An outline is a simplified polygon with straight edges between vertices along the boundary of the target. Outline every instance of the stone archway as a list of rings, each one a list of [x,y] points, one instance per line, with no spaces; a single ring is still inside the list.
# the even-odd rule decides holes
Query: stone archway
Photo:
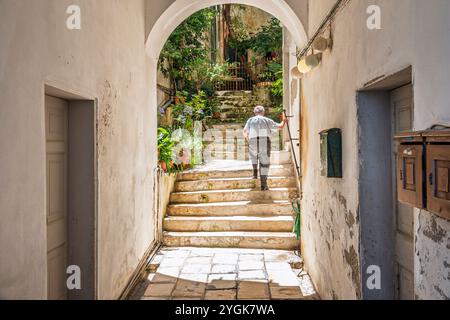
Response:
[[[199,10],[216,5],[227,4],[239,4],[251,6],[258,8],[271,14],[279,20],[289,31],[292,36],[295,43],[299,48],[303,47],[307,42],[307,35],[304,26],[292,8],[283,0],[190,0],[176,0],[158,19],[152,28],[146,42],[147,53],[154,59],[157,59],[165,43],[174,29],[187,18]]]
[[[152,27],[146,42],[146,49],[147,53],[150,58],[150,72],[151,76],[150,83],[150,106],[156,109],[157,103],[157,64],[160,53],[170,35],[183,21],[196,12],[211,6],[226,4],[239,4],[251,6],[258,8],[269,13],[279,20],[289,32],[292,44],[290,45],[288,54],[292,55],[288,61],[288,66],[285,66],[285,70],[290,70],[290,65],[296,64],[295,51],[295,47],[300,48],[306,45],[308,39],[305,27],[299,17],[299,12],[296,13],[286,0],[175,0],[158,18]],[[156,118],[150,120],[155,132],[156,132],[157,122]],[[157,155],[155,154],[152,162],[156,165],[157,161]],[[156,143],[156,134],[152,138],[154,146]],[[285,89],[291,87],[289,84]]]

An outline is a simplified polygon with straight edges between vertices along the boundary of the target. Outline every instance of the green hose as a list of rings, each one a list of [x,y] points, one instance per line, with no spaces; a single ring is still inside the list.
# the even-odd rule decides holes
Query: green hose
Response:
[[[297,236],[297,240],[299,240],[301,235],[301,212],[300,199],[298,198],[295,200],[292,200],[291,204],[293,209],[296,214],[296,219],[294,225],[293,231],[296,235]],[[296,206],[295,203],[294,203],[296,201]]]

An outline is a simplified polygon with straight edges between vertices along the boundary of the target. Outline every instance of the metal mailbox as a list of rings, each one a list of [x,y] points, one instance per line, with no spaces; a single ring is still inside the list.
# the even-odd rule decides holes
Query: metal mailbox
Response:
[[[321,167],[321,175],[325,177],[332,178],[343,178],[342,169],[342,134],[340,129],[334,128],[320,132],[320,145]]]

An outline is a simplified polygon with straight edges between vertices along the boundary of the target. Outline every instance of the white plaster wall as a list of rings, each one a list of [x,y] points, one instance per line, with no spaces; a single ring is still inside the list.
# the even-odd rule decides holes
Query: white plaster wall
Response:
[[[381,76],[391,74],[412,64],[414,73],[415,115],[414,126],[416,130],[425,129],[436,122],[449,124],[450,112],[448,97],[448,89],[450,85],[448,57],[450,53],[450,43],[446,41],[450,28],[448,17],[450,2],[443,0],[422,1],[418,0],[383,0],[373,1],[360,0],[352,2],[338,15],[333,24],[334,49],[325,55],[322,65],[307,75],[303,81],[303,111],[302,128],[303,144],[302,157],[304,198],[303,203],[303,249],[306,265],[323,298],[358,298],[361,292],[359,256],[359,222],[357,185],[359,173],[356,91],[369,81]],[[416,279],[416,298],[442,298],[441,292],[447,294],[450,286],[448,279],[448,262],[449,252],[448,240],[449,222],[436,219],[446,234],[440,242],[429,242],[423,231],[434,219],[430,213],[422,212],[420,218],[416,218],[416,268],[434,266]],[[334,127],[343,128],[343,160],[344,178],[337,180],[322,178],[319,173],[319,131]],[[313,34],[312,26],[317,26],[332,5],[330,0],[310,1],[309,34]],[[382,10],[382,30],[371,31],[366,28],[366,10],[369,4],[379,4]],[[437,251],[437,255],[424,259],[428,252]]]
[[[167,174],[160,171],[157,177],[157,189],[155,194],[157,194],[157,207],[155,211],[157,212],[157,216],[156,237],[158,241],[163,241],[163,222],[166,214],[167,208],[170,202],[170,196],[174,189],[177,177],[177,174]]]
[[[155,148],[156,126],[155,107],[150,106],[150,64],[145,52],[144,0],[41,0],[37,1],[17,0],[1,0],[0,5],[0,98],[0,177],[0,298],[46,298],[46,216],[45,175],[44,84],[47,80],[57,86],[98,99],[98,216],[98,298],[103,299],[117,298],[154,236],[152,207],[152,169],[156,164]],[[65,27],[66,9],[69,4],[80,4],[82,12],[82,30],[70,31]]]
[[[428,300],[440,299],[441,300],[450,300],[450,221],[436,216],[425,211],[416,209],[414,218],[415,232],[415,262],[414,266],[415,280],[415,295],[417,299]]]
[[[313,0],[308,3],[309,8],[308,31],[308,37],[312,37],[321,23],[335,4],[336,4],[337,0],[327,0],[315,1]]]
[[[284,83],[283,90],[283,103],[287,116],[292,116],[289,120],[289,127],[292,139],[299,139],[300,116],[300,79],[292,75],[292,71],[297,65],[297,58],[296,56],[297,48],[292,38],[292,36],[285,27],[283,30],[283,79]],[[298,166],[300,163],[300,155],[299,140],[293,140],[291,145],[288,129],[286,126],[283,133],[285,144],[285,148],[292,149],[292,143]],[[295,174],[299,190],[301,189],[300,184],[300,178],[296,172]],[[292,160],[295,165],[294,157],[292,154]]]
[[[416,7],[413,13],[414,28],[410,35],[414,38],[413,42],[415,73],[414,85],[415,103],[414,126],[416,130],[424,130],[435,124],[450,125],[450,105],[448,91],[450,84],[450,64],[448,60],[450,53],[450,43],[447,39],[450,32],[450,2],[445,0],[434,0],[426,2],[415,0]],[[415,210],[415,272],[415,296],[419,299],[450,299],[450,220],[443,219],[423,210]]]

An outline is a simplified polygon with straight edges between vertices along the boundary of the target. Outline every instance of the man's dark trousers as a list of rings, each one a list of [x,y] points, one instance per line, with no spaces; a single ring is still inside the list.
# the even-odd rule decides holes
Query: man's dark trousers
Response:
[[[257,178],[258,172],[258,164],[261,182],[261,188],[264,189],[268,188],[267,180],[269,172],[270,165],[271,149],[271,141],[269,137],[259,137],[255,138],[251,138],[249,144],[249,148],[250,158],[252,163],[253,169],[253,174],[254,178]]]

